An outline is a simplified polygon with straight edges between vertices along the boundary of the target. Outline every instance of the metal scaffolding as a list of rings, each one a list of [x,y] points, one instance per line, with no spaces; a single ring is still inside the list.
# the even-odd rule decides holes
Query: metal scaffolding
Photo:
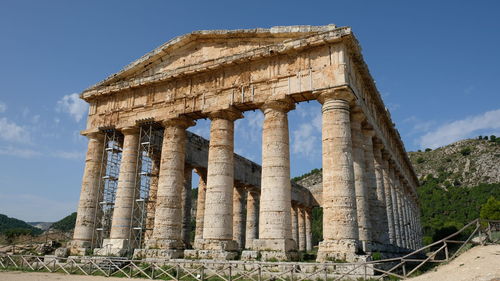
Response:
[[[92,237],[92,248],[98,248],[102,247],[102,242],[104,238],[108,238],[110,233],[112,216],[113,212],[119,173],[120,164],[122,155],[123,135],[119,132],[113,129],[107,129],[102,131],[104,132],[104,149],[103,149],[101,165],[99,172],[99,178],[100,178],[95,209],[96,209],[94,220],[94,231]]]
[[[146,235],[151,233],[152,227],[151,223],[148,223],[148,218],[154,217],[154,209],[156,190],[158,179],[158,171],[162,145],[163,139],[163,127],[157,123],[153,122],[147,122],[140,125],[140,140],[138,148],[137,168],[134,195],[135,200],[133,205],[131,217],[131,225],[129,237],[129,252],[136,248],[142,248]]]

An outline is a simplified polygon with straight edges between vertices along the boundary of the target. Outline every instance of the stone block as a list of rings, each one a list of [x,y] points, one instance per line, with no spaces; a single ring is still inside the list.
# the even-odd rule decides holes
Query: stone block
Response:
[[[54,255],[57,257],[68,257],[69,253],[69,249],[64,247],[60,247],[55,250]]]
[[[253,245],[252,249],[254,250],[265,251],[284,251],[282,252],[295,251],[296,249],[296,244],[294,240],[290,239],[256,239],[253,241]]]
[[[102,244],[102,248],[95,248],[94,251],[94,255],[101,256],[114,256],[118,257],[125,256],[128,250],[128,239],[104,239]]]
[[[259,260],[260,258],[259,251],[249,250],[243,250],[241,256],[241,260],[248,261],[252,261]]]
[[[151,259],[149,258],[156,259],[179,259],[184,257],[184,250],[172,249],[135,249],[133,254],[133,258],[136,259],[142,259],[146,258]]]

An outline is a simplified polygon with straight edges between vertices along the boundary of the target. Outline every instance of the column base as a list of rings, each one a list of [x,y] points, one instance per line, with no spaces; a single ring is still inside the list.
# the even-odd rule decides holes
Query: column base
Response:
[[[233,260],[237,258],[239,253],[238,248],[238,243],[233,240],[226,240],[204,239],[199,239],[194,241],[194,250],[184,250],[184,257],[187,259],[204,259],[227,260]]]
[[[102,244],[102,248],[95,248],[93,254],[99,256],[114,256],[121,257],[126,256],[129,247],[129,243],[128,239],[104,239]]]
[[[70,255],[80,256],[84,256],[88,254],[90,254],[91,246],[91,242],[89,241],[76,240],[72,240],[68,245]]]
[[[185,246],[183,241],[179,240],[158,239],[150,239],[146,241],[146,249],[151,249],[178,250],[184,250]]]
[[[291,261],[298,260],[300,256],[296,249],[296,244],[294,240],[290,239],[254,239],[253,242],[251,251],[244,251],[242,254],[242,259],[250,260],[275,261]]]
[[[133,258],[136,259],[160,259],[165,260],[176,259],[180,259],[184,257],[184,250],[182,249],[135,249],[133,254]]]
[[[332,261],[351,262],[366,261],[368,256],[360,253],[359,248],[359,241],[352,239],[344,239],[340,240],[326,240],[319,243],[319,247],[317,257],[318,262]]]

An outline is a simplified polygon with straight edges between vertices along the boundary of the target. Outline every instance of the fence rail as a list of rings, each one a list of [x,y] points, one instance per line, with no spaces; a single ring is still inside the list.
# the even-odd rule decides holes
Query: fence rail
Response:
[[[150,279],[203,281],[208,280],[239,281],[238,280],[268,281],[336,280],[341,280],[345,278],[372,278],[376,280],[382,280],[389,277],[404,279],[415,273],[424,266],[433,263],[447,262],[457,256],[468,245],[472,243],[486,244],[499,243],[500,221],[488,221],[476,219],[465,226],[457,232],[431,244],[403,256],[389,259],[356,263],[329,263],[237,261],[190,260],[159,260],[153,261],[135,260],[113,257],[92,257],[88,256],[63,258],[52,256],[41,256],[6,254],[0,255],[0,269],[7,270],[15,270],[57,272],[68,274],[99,275],[132,278],[140,277]]]

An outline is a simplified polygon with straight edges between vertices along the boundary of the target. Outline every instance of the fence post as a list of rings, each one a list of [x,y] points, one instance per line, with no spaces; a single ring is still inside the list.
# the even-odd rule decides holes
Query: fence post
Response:
[[[291,281],[294,281],[294,277],[295,267],[295,263],[292,267],[291,274],[291,278],[290,276]]]
[[[232,267],[230,263],[229,266],[229,281],[232,281]]]
[[[205,267],[204,269],[205,265],[203,263],[203,266],[201,268],[201,281],[204,281],[205,277],[204,279],[204,271]]]
[[[325,263],[324,266],[324,280],[327,281],[327,267]]]
[[[259,264],[258,269],[258,281],[261,281],[262,277],[262,271],[261,273],[262,267],[261,269],[261,264]]]

